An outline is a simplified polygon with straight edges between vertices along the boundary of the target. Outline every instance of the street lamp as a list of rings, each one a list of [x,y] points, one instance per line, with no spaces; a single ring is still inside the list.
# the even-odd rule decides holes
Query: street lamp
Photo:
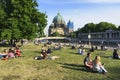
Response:
[[[90,29],[89,32],[88,36],[89,42],[89,47],[91,44],[90,40],[91,38]]]

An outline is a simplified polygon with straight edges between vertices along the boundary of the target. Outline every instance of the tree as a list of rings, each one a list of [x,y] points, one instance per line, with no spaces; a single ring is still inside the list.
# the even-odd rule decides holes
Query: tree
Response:
[[[77,33],[80,32],[84,33],[88,33],[89,31],[92,32],[100,32],[108,30],[116,30],[117,29],[115,25],[115,24],[110,23],[106,22],[101,22],[97,24],[91,23],[84,24],[86,25],[82,28],[80,29],[78,29]]]
[[[36,0],[0,0],[0,35],[1,39],[13,40],[26,39],[33,39],[38,36],[36,35],[39,33],[40,33],[39,36],[43,36],[44,34],[44,28],[45,28],[47,24],[47,20],[46,19],[47,17],[45,13],[43,13],[39,12],[37,8],[38,4],[37,4]],[[2,15],[4,16],[1,16]]]
[[[115,25],[111,23],[105,22],[99,22],[101,23],[97,24],[96,28],[96,32],[100,32],[108,30],[116,30],[117,29]]]
[[[71,32],[70,35],[70,37],[76,38],[76,32]]]
[[[94,32],[96,32],[96,24],[92,23],[90,23],[86,24],[83,28],[80,29],[81,32],[88,33],[89,31]]]

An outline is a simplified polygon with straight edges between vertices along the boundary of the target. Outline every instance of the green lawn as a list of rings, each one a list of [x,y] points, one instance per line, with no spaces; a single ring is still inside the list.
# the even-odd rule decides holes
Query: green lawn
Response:
[[[101,51],[99,50],[92,53],[92,59],[101,52],[105,52],[105,54],[102,54],[101,57],[103,63],[105,63],[105,68],[107,69],[108,73],[105,75],[97,73],[95,73],[90,70],[83,67],[83,60],[86,55],[81,55],[77,54],[77,49],[75,50],[71,50],[70,47],[67,47],[63,49],[59,50],[54,50],[52,54],[51,55],[55,56],[59,56],[60,58],[53,60],[45,59],[47,60],[33,60],[34,56],[40,56],[41,45],[38,45],[28,44],[20,48],[23,52],[22,54],[24,57],[8,60],[6,61],[0,60],[0,80],[119,80],[120,78],[120,60],[115,60],[108,58],[108,57],[112,55],[112,51]],[[1,53],[2,51],[4,48],[5,47],[1,47],[0,49]]]

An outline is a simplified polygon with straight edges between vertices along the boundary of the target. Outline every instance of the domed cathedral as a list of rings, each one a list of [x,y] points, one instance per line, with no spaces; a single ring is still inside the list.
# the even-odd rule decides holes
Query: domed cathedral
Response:
[[[58,14],[54,17],[52,22],[50,26],[49,25],[48,33],[50,37],[53,33],[58,32],[61,36],[68,35],[69,35],[70,32],[73,32],[73,26],[74,28],[73,21],[72,23],[69,19],[69,23],[68,21],[67,26],[64,19],[60,14],[61,13],[56,13]]]

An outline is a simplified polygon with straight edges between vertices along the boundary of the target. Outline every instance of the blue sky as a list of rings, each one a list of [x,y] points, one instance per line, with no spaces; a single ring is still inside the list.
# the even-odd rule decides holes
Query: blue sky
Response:
[[[74,22],[74,30],[78,30],[77,29],[82,27],[87,23],[92,23],[90,22],[97,23],[104,21],[112,23],[118,25],[116,26],[120,25],[120,0],[37,0],[39,7],[38,5],[38,9],[42,12],[46,12],[46,13],[48,16],[48,24],[45,30],[45,32],[47,31],[48,27],[52,22],[53,18],[57,15],[58,12],[62,15],[65,20],[66,24],[67,23],[69,19],[70,20]]]

